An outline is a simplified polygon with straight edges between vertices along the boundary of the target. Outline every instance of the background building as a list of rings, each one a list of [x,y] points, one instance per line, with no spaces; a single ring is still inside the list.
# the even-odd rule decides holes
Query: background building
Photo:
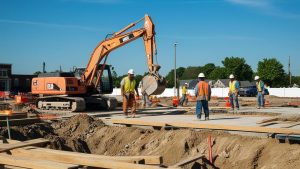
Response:
[[[11,71],[12,65],[10,64],[0,63],[0,91],[10,91],[10,90],[11,82],[10,84],[12,69]]]
[[[0,91],[9,91],[14,93],[21,92],[30,92],[31,90],[31,82],[33,77],[36,77],[36,75],[30,75],[16,74],[12,74],[12,64],[8,64],[0,63]]]

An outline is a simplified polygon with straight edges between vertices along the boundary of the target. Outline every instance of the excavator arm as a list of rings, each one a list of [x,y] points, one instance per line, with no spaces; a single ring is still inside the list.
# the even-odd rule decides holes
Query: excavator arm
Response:
[[[153,55],[156,54],[156,49],[155,36],[154,25],[149,15],[144,15],[146,16],[142,19],[127,26],[118,32],[114,33],[112,37],[104,40],[98,44],[98,45],[94,50],[91,56],[88,64],[81,78],[82,82],[88,87],[95,88],[99,85],[101,78],[103,72],[98,73],[97,69],[99,64],[104,60],[104,66],[109,53],[118,48],[139,38],[143,38],[147,60],[149,73],[157,82],[154,83],[160,83],[159,87],[164,89],[163,85],[165,85],[165,80],[158,73],[160,66],[153,64]],[[126,33],[126,31],[136,25],[136,24],[142,20],[144,20],[144,27],[130,32]],[[151,91],[146,93],[150,95],[158,92]],[[155,82],[150,82],[153,83]],[[147,84],[150,85],[152,84]]]

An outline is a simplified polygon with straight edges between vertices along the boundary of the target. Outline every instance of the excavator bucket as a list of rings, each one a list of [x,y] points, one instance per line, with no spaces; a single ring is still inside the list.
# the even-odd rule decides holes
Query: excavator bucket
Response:
[[[166,87],[166,81],[163,77],[151,75],[146,75],[142,80],[142,85],[143,85],[142,89],[142,93],[144,93],[144,92],[148,95],[158,95],[163,93]]]

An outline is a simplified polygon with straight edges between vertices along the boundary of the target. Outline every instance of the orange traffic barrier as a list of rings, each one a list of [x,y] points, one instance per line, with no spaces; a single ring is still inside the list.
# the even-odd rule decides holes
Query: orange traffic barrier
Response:
[[[179,100],[177,96],[174,96],[172,100],[172,104],[175,108],[176,107],[179,105]]]
[[[231,107],[229,97],[225,97],[224,99],[226,102],[226,107],[229,108]]]
[[[15,100],[16,104],[21,104],[25,103],[34,102],[35,98],[34,96],[23,93],[18,93],[20,94],[15,96]]]

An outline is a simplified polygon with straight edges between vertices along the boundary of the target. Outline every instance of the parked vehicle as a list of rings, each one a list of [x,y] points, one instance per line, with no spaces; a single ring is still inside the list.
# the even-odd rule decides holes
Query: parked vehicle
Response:
[[[250,87],[240,88],[239,95],[242,96],[249,97],[253,97],[257,95],[257,90],[256,86],[248,86]],[[264,89],[264,94],[267,95],[269,95],[269,92],[267,88]]]

